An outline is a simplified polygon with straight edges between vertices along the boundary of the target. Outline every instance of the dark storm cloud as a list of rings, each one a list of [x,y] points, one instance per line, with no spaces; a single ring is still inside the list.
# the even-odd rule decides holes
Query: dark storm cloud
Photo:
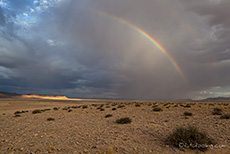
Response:
[[[0,80],[5,90],[38,93],[60,94],[79,97],[108,97],[131,98],[177,98],[194,97],[199,91],[209,89],[216,86],[229,86],[229,66],[230,50],[229,11],[227,7],[230,1],[215,1],[207,0],[203,1],[163,0],[145,0],[141,1],[137,0],[90,0],[54,1],[50,0],[33,3],[32,1],[9,1],[8,8],[0,9],[0,23],[4,23],[0,38]],[[100,10],[122,18],[141,28],[158,41],[178,63],[184,73],[184,78],[179,74],[167,57],[145,38],[131,27],[106,15],[99,13],[95,10]],[[32,7],[36,14],[30,10]]]
[[[2,8],[0,6],[0,25],[4,26],[5,24],[5,19]]]

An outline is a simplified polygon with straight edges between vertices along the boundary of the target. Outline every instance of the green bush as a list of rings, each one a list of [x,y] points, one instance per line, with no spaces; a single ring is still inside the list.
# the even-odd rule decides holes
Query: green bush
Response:
[[[192,126],[188,126],[187,128],[185,127],[177,127],[171,135],[169,135],[166,141],[175,146],[179,148],[185,148],[198,149],[203,151],[207,149],[207,146],[208,146],[212,145],[216,144],[214,140],[212,138],[208,137],[206,133],[204,132],[200,132],[196,127]],[[203,145],[208,145],[206,146]]]
[[[127,117],[123,118],[121,118],[116,120],[116,123],[121,124],[128,124],[132,122],[132,119],[131,119]]]

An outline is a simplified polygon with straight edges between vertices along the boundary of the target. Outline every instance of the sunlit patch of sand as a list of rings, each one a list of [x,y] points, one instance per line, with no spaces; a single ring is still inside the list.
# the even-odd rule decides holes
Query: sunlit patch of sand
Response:
[[[24,98],[33,98],[42,99],[57,100],[74,100],[79,101],[77,100],[81,100],[83,99],[69,98],[65,96],[53,96],[43,95],[45,96],[39,95],[23,95],[19,97]]]

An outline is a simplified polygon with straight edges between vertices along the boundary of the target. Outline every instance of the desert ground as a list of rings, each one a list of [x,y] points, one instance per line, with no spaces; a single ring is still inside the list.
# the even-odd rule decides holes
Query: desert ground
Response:
[[[92,154],[114,153],[121,154],[182,154],[189,153],[226,154],[230,154],[230,119],[221,119],[219,115],[212,114],[214,108],[218,108],[222,109],[223,114],[230,114],[230,103],[226,102],[157,102],[111,101],[102,100],[100,101],[63,101],[31,99],[0,99],[0,154],[6,154],[10,153],[19,154],[51,153],[64,154],[70,154],[74,153],[81,154],[87,153]],[[207,132],[210,137],[214,138],[217,142],[218,147],[209,148],[204,152],[187,148],[178,148],[165,142],[167,138],[177,126],[185,126],[190,125],[196,126],[199,130]],[[116,119],[128,117],[133,121],[128,124],[117,124]],[[162,111],[153,111],[153,107],[160,107]],[[185,111],[192,113],[192,116],[184,116]],[[110,117],[104,117],[110,113]],[[41,111],[41,113],[37,112],[35,110]]]

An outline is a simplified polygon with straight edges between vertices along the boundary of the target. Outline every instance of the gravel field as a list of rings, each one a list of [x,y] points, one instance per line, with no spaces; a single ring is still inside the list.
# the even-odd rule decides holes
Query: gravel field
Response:
[[[44,100],[0,99],[0,154],[6,154],[10,153],[19,154],[49,153],[66,154],[70,154],[74,153],[81,154],[87,153],[98,154],[108,153],[127,154],[163,154],[204,153],[198,150],[192,150],[187,148],[179,149],[169,144],[165,140],[177,126],[184,126],[191,125],[196,126],[199,130],[207,132],[209,136],[216,140],[219,147],[209,148],[205,153],[212,154],[217,154],[221,153],[226,154],[230,153],[230,119],[220,119],[220,115],[212,115],[213,108],[220,108],[224,114],[230,113],[230,104],[219,102],[215,103],[211,102],[159,102],[103,101],[50,101]],[[116,119],[128,117],[133,121],[128,124],[117,124]],[[193,116],[184,116],[185,111],[193,113]],[[153,111],[154,106],[162,109],[164,111]],[[110,117],[104,117],[110,113]],[[38,110],[36,114],[34,110]]]

